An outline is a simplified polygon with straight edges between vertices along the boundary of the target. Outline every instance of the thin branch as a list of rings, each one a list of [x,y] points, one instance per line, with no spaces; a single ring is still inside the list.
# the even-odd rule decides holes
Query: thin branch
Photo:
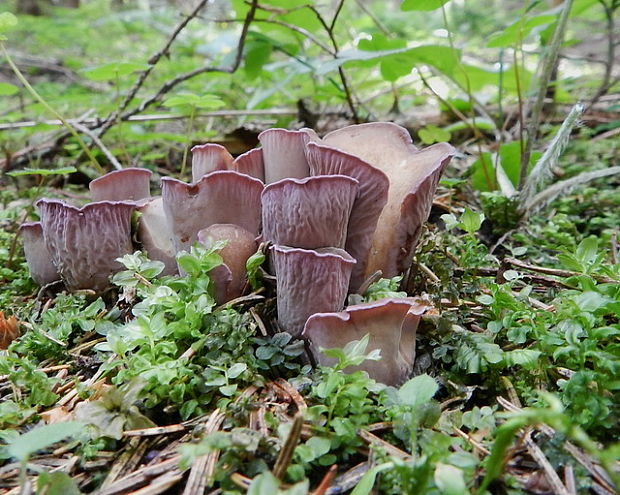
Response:
[[[331,23],[328,25],[326,20],[314,6],[309,7],[313,12],[327,33],[334,49],[334,58],[337,58],[339,49],[338,44],[333,31],[335,24],[344,4],[344,0],[340,0]],[[338,65],[338,71],[345,96],[355,124],[360,122],[356,107],[353,98],[351,90],[349,86],[347,78],[342,65]]]
[[[201,0],[195,8],[174,30],[163,47],[157,52],[149,58],[148,62],[149,66],[142,72],[135,83],[117,109],[110,113],[105,119],[98,132],[99,136],[105,134],[118,118],[121,113],[127,108],[154,68],[161,58],[168,53],[171,46],[181,32],[187,25],[210,0]]]
[[[573,271],[549,268],[529,264],[511,257],[506,257],[503,261],[508,264],[526,270],[564,278],[582,275],[582,273]],[[592,278],[602,283],[616,283],[617,280],[601,275],[591,275]]]
[[[238,43],[235,59],[231,65],[227,67],[215,67],[207,66],[199,68],[181,75],[163,84],[155,94],[148,99],[143,101],[139,106],[122,114],[117,118],[110,121],[113,125],[120,121],[126,121],[135,115],[141,113],[146,109],[161,99],[161,97],[177,85],[202,73],[220,72],[227,73],[234,73],[240,65],[246,40],[250,25],[254,19],[256,11],[257,0],[252,0],[251,7],[246,16],[240,37]],[[35,149],[43,153],[48,153],[59,146],[66,139],[72,134],[66,132],[59,136],[48,146]],[[27,158],[26,153],[20,158],[20,162]],[[103,133],[99,131],[98,135],[101,137]],[[100,125],[96,125],[93,130]]]
[[[251,116],[280,116],[297,115],[299,110],[292,108],[275,108],[273,109],[237,110],[219,110],[197,114],[194,118],[230,117]],[[139,122],[178,120],[186,119],[188,115],[182,114],[177,114],[163,113],[161,114],[156,114],[136,115],[128,118],[127,121]],[[32,127],[42,124],[53,126],[59,126],[63,125],[61,121],[56,119],[50,120],[16,122],[5,124],[0,124],[0,131]],[[69,124],[81,124],[93,127],[97,126],[103,120],[99,117],[65,119]]]
[[[340,0],[333,17],[330,25],[329,32],[333,32],[335,25],[340,14],[344,4],[344,0]]]
[[[62,115],[55,110],[31,85],[13,61],[7,51],[3,43],[0,41],[0,49],[4,55],[10,67],[15,75],[21,83],[36,100],[48,111],[64,124],[67,130],[66,136],[73,136],[77,141],[88,157],[95,168],[101,171],[103,170],[102,168],[83,141],[73,126],[66,122]]]
[[[120,170],[124,168],[111,152],[103,143],[96,134],[83,124],[76,122],[71,123],[76,129],[90,137],[94,143],[98,146],[113,166],[115,169]]]
[[[275,19],[254,19],[254,23],[261,23],[278,25],[284,27],[301,35],[319,47],[324,51],[333,56],[337,54],[327,45],[317,38],[309,31],[296,25]],[[228,23],[241,22],[245,19],[233,18],[216,18],[218,19],[200,17],[207,21],[219,23]]]
[[[160,88],[153,96],[145,100],[137,107],[132,110],[126,112],[120,116],[120,120],[124,121],[132,116],[142,112],[147,108],[161,99],[162,96],[179,84],[200,74],[217,72],[226,73],[234,73],[238,68],[242,60],[245,43],[249,29],[249,27],[253,20],[256,12],[257,0],[253,0],[244,22],[241,34],[238,42],[236,56],[231,66],[216,67],[206,66],[182,74],[173,79],[166,82]]]

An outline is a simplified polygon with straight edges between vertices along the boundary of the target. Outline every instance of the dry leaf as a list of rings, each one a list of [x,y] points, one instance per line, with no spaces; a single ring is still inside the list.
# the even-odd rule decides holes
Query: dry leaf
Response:
[[[10,343],[14,340],[20,335],[19,326],[18,320],[13,316],[6,319],[3,312],[0,310],[0,349],[7,349]]]

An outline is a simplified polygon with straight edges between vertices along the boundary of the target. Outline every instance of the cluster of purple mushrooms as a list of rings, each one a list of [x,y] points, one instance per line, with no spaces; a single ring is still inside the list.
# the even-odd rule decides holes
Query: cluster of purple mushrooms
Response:
[[[192,183],[168,177],[161,178],[161,196],[150,196],[151,171],[135,167],[114,171],[90,182],[92,202],[80,208],[55,199],[40,199],[37,204],[41,221],[21,225],[26,257],[33,279],[41,286],[61,279],[69,290],[90,289],[100,293],[110,286],[110,276],[123,268],[116,259],[135,250],[134,237],[150,258],[165,263],[164,275],[179,274],[175,256],[197,242],[211,247],[217,241],[228,241],[220,252],[224,263],[209,274],[214,283],[216,300],[220,305],[240,296],[246,286],[246,260],[257,250],[259,241],[269,243],[269,264],[276,277],[278,324],[281,329],[309,341],[312,352],[319,364],[333,364],[319,349],[339,347],[370,334],[368,350],[381,349],[382,360],[364,362],[360,367],[376,380],[393,386],[402,383],[412,370],[415,353],[415,334],[421,315],[431,308],[416,298],[387,299],[344,307],[348,294],[357,292],[371,275],[379,270],[384,277],[395,277],[408,269],[423,223],[427,220],[440,176],[455,152],[448,143],[439,143],[420,150],[415,147],[407,130],[393,123],[369,123],[341,128],[320,138],[313,130],[268,129],[259,135],[261,146],[234,159],[223,146],[211,143],[192,148]],[[137,229],[132,238],[132,215],[136,211],[140,212]]]

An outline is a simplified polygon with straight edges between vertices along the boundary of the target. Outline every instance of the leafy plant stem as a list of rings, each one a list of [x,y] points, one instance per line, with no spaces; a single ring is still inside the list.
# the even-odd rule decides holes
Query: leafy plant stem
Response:
[[[188,154],[191,144],[192,139],[191,137],[193,133],[194,123],[196,112],[196,107],[192,106],[190,112],[188,123],[188,131],[187,133],[189,138],[189,142],[185,145],[183,153],[181,168],[180,174],[182,177],[185,171]]]
[[[88,157],[93,165],[100,173],[104,173],[104,170],[98,162],[88,147],[83,141],[74,127],[68,122],[52,107],[47,102],[30,84],[15,64],[8,52],[4,44],[0,42],[0,46],[8,64],[18,79],[31,95],[59,120],[77,141]]]
[[[547,90],[559,52],[561,43],[566,29],[570,12],[573,4],[573,0],[566,0],[564,4],[555,28],[551,42],[546,53],[543,57],[540,77],[537,83],[538,89],[532,108],[526,134],[527,140],[521,158],[518,189],[522,190],[525,186],[528,173],[528,167],[532,150],[539,130],[544,101]]]

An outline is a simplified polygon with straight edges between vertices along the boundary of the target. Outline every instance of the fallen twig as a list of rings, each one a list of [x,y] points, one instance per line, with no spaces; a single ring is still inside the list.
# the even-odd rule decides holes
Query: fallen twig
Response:
[[[568,270],[556,269],[532,265],[510,257],[506,257],[503,261],[509,264],[523,269],[559,277],[566,278],[583,275],[582,273]],[[618,281],[608,277],[600,275],[589,275],[600,283],[617,283]]]

